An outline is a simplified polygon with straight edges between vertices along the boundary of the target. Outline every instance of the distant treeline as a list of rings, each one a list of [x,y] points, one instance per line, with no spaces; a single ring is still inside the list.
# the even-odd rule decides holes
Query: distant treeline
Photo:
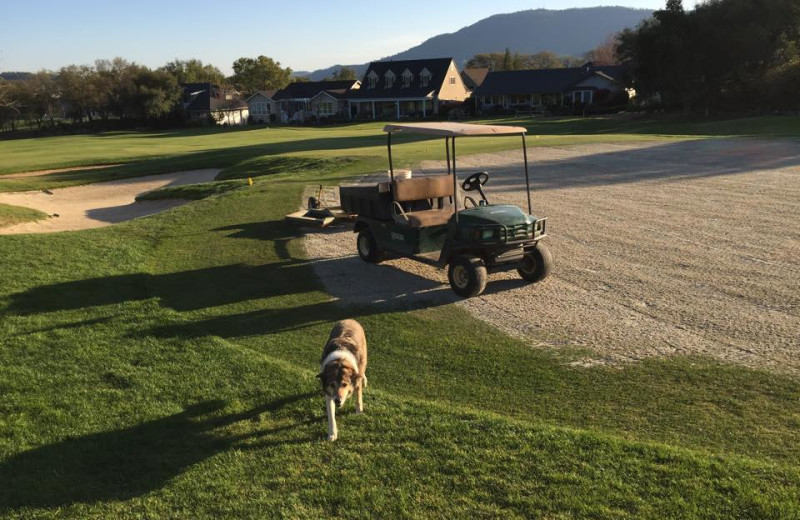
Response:
[[[800,2],[796,0],[707,0],[688,12],[684,10],[681,0],[668,0],[665,9],[659,11],[635,29],[628,29],[619,34],[616,50],[619,61],[626,66],[639,98],[653,100],[668,109],[709,114],[719,111],[764,110],[800,110]]]
[[[36,73],[4,73],[0,80],[0,130],[14,132],[23,126],[27,129],[41,132],[68,125],[72,128],[104,129],[137,126],[179,126],[183,121],[182,101],[183,93],[182,84],[206,82],[237,89],[244,94],[265,88],[281,88],[290,82],[291,70],[264,56],[253,58],[240,58],[233,63],[234,75],[226,78],[219,69],[195,59],[185,61],[176,60],[154,70],[119,58],[95,61],[94,66],[72,65],[53,71],[44,70]]]

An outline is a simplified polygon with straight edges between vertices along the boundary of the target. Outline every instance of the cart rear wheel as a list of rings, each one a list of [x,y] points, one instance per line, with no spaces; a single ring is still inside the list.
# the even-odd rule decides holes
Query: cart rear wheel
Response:
[[[449,263],[448,276],[451,287],[458,295],[466,298],[480,295],[485,289],[487,281],[487,270],[483,261],[479,258],[466,255],[461,255],[456,257]]]
[[[360,231],[357,237],[357,247],[359,255],[363,261],[371,263],[378,263],[383,259],[384,255],[377,245],[377,243],[371,230],[367,228]]]
[[[544,280],[550,273],[552,266],[552,256],[548,249],[543,244],[538,243],[535,249],[530,251],[525,254],[518,270],[519,275],[525,280],[529,282],[534,283]]]

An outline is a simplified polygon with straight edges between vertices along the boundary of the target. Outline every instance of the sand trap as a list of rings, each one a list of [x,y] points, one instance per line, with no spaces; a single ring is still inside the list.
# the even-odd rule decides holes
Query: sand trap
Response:
[[[164,200],[136,202],[135,197],[145,192],[169,186],[176,186],[213,181],[220,170],[216,169],[197,170],[141,177],[52,190],[52,195],[39,191],[12,193],[0,193],[0,203],[37,209],[51,215],[59,215],[40,221],[22,223],[0,228],[0,234],[43,233],[78,230],[101,227],[161,212],[188,202],[181,200]]]
[[[484,296],[460,301],[447,286],[446,272],[402,258],[374,266],[358,259],[353,230],[342,228],[308,234],[303,243],[329,293],[340,301],[387,308],[394,307],[421,309],[454,303],[508,333],[539,345],[555,347],[567,343],[590,348],[595,354],[577,363],[584,366],[621,363],[669,355],[702,355],[757,368],[800,374],[800,198],[800,142],[787,140],[706,140],[651,144],[601,144],[530,149],[534,213],[548,216],[548,245],[554,256],[554,274],[540,285],[527,285],[513,272],[491,275]],[[458,157],[462,173],[486,170],[492,175],[485,191],[492,201],[526,205],[520,152]],[[441,163],[425,162],[413,175],[441,171]]]

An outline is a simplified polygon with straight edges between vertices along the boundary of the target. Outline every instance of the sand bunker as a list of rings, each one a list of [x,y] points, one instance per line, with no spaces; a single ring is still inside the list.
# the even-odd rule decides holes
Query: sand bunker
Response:
[[[0,203],[31,208],[47,213],[51,218],[39,221],[22,223],[0,228],[0,234],[43,233],[77,230],[101,227],[161,212],[188,202],[181,200],[134,201],[137,196],[143,193],[168,186],[176,186],[213,181],[220,169],[204,169],[126,179],[52,190],[51,194],[41,191],[14,193],[0,193]]]
[[[307,234],[305,247],[329,293],[344,302],[410,308],[455,304],[509,333],[538,345],[558,346],[564,342],[587,347],[596,353],[580,363],[587,366],[634,361],[655,356],[698,354],[753,367],[800,375],[800,221],[800,141],[704,140],[648,144],[600,144],[530,149],[534,214],[548,216],[548,245],[554,256],[554,274],[541,284],[527,285],[513,272],[491,275],[484,296],[460,301],[447,286],[446,272],[401,258],[375,266],[363,263],[356,255],[355,235],[347,228]],[[461,174],[486,170],[492,175],[485,191],[492,201],[526,205],[520,152],[458,157]],[[441,171],[442,163],[425,162],[413,175]]]

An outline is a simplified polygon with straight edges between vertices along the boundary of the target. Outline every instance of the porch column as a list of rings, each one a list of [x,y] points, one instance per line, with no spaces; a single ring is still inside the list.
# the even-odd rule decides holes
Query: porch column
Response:
[[[422,113],[424,119],[426,116],[426,101],[424,98],[422,101]]]
[[[396,110],[397,118],[399,121],[400,117],[400,105],[399,100],[396,100]]]
[[[375,102],[373,101],[371,102],[372,112],[372,117],[374,121],[376,119],[375,106]]]
[[[351,101],[349,100],[348,99],[347,103],[348,121],[352,119],[352,110]]]

